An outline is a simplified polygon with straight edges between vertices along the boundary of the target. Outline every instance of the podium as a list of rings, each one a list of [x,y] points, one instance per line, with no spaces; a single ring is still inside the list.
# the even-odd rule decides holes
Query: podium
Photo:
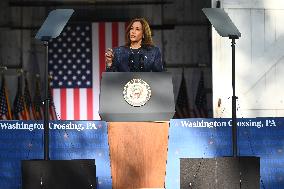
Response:
[[[165,179],[168,141],[169,121],[174,115],[175,108],[171,74],[166,72],[146,72],[142,73],[136,72],[105,72],[102,76],[100,96],[100,114],[103,121],[108,121],[108,136],[110,152],[111,170],[113,189],[156,188],[164,188],[165,184]],[[131,102],[132,97],[135,100]]]

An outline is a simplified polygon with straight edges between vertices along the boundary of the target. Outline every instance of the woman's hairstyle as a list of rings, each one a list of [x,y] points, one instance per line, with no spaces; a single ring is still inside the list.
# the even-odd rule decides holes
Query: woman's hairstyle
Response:
[[[141,46],[154,46],[151,34],[151,30],[149,25],[147,21],[143,18],[134,18],[133,21],[132,19],[126,29],[125,38],[126,41],[125,46],[127,46],[129,47],[131,43],[130,38],[130,34],[131,26],[132,26],[134,22],[140,22],[142,26],[143,37],[142,40]]]

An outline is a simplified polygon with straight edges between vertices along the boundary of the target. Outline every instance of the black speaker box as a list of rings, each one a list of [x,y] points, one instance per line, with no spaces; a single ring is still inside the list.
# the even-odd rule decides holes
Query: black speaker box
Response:
[[[22,189],[96,189],[96,173],[95,160],[22,160]]]
[[[219,158],[180,158],[180,189],[229,189],[260,189],[260,157],[221,157]]]

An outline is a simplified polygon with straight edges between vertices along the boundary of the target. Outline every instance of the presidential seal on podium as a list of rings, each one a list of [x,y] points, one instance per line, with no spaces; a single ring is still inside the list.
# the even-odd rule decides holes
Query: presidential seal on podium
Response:
[[[136,107],[140,107],[144,105],[150,100],[151,96],[151,89],[148,83],[141,79],[132,79],[124,86],[123,95],[124,98],[126,102],[132,106]]]

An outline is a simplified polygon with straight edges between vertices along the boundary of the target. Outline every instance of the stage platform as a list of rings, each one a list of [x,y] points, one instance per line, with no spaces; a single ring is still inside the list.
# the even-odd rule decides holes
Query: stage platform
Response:
[[[164,175],[164,188],[171,189],[176,189],[180,188],[180,158],[209,158],[229,156],[232,154],[231,149],[231,125],[232,123],[230,119],[171,119],[168,130],[168,144],[166,160],[166,167]],[[108,124],[103,121],[51,121],[50,126],[50,158],[54,160],[89,159],[95,159],[96,163],[98,185],[98,189],[111,189],[112,185],[110,156],[108,134]],[[256,156],[260,157],[260,188],[267,188],[280,189],[284,188],[284,118],[244,118],[238,120],[238,138],[239,156]],[[0,185],[1,188],[10,189],[17,189],[21,187],[21,160],[36,159],[43,159],[43,122],[39,121],[0,121]]]

